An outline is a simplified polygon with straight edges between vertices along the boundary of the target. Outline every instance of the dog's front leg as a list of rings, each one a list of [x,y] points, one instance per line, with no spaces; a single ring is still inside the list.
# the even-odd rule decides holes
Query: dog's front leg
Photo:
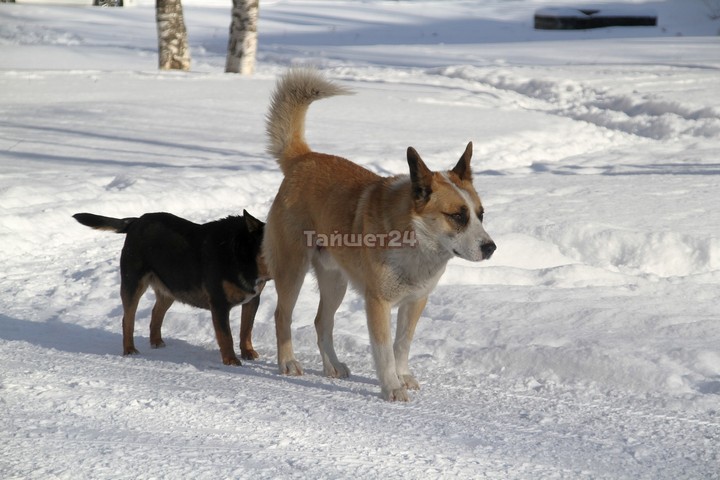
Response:
[[[409,389],[419,390],[419,384],[410,371],[408,361],[410,347],[419,318],[427,302],[427,296],[421,298],[412,300],[401,305],[398,310],[397,325],[397,329],[394,346],[394,350],[397,374],[401,382]]]
[[[241,316],[240,341],[241,359],[253,360],[259,357],[259,355],[254,349],[252,343],[252,332],[255,318],[260,302],[260,295],[258,294],[248,302],[242,305]]]
[[[222,360],[225,365],[241,365],[240,361],[235,354],[229,322],[229,307],[225,305],[213,305],[211,310],[212,318],[217,340],[220,350]]]
[[[373,356],[383,398],[389,401],[408,401],[409,399],[406,387],[401,382],[397,374],[391,331],[391,307],[390,303],[382,299],[366,294],[366,307],[368,326]]]

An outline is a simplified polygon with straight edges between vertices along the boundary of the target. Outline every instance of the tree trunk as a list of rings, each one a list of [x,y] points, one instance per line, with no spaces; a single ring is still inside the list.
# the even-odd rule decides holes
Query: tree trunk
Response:
[[[190,70],[190,53],[188,45],[187,33],[183,17],[181,0],[156,0],[156,19],[158,31],[159,45],[159,68],[162,70]]]
[[[233,0],[233,4],[228,47],[225,71],[231,73],[240,73],[246,75],[252,74],[254,70],[257,47],[257,31],[259,8],[259,0]]]

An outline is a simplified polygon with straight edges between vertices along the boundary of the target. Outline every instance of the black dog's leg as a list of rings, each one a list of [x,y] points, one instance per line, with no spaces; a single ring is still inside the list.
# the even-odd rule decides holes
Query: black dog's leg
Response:
[[[155,289],[156,301],[151,314],[150,331],[150,343],[152,348],[160,348],[165,346],[161,333],[161,330],[165,314],[174,302],[174,298],[168,296]]]
[[[134,327],[137,308],[140,300],[147,287],[147,283],[142,280],[129,280],[124,277],[121,286],[121,297],[123,308],[123,317],[122,321],[123,333],[123,355],[127,355],[138,354],[139,352],[134,345]]]
[[[240,336],[240,341],[241,359],[253,360],[259,357],[259,355],[254,349],[252,343],[252,331],[254,324],[255,316],[259,306],[260,300],[260,296],[259,294],[248,302],[242,305]]]
[[[235,354],[233,344],[229,321],[229,314],[230,308],[226,303],[221,305],[213,305],[211,308],[212,318],[217,340],[220,350],[222,360],[225,365],[241,365],[240,361]]]

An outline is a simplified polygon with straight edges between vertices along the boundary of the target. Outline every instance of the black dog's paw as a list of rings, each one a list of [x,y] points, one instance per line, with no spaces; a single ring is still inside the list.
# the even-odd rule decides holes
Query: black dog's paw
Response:
[[[235,356],[231,356],[233,357],[223,357],[223,364],[228,365],[237,366],[241,366],[242,364],[240,360]]]
[[[241,358],[244,360],[254,360],[258,358],[259,358],[259,356],[258,352],[253,349],[241,349]]]

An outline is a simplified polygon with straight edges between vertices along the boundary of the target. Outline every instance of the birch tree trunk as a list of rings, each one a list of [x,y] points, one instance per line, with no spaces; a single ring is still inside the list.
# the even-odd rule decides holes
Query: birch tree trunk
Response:
[[[188,43],[187,33],[184,21],[181,0],[156,0],[156,19],[158,32],[159,46],[159,68],[162,70],[190,70],[190,54]]]
[[[254,70],[257,47],[257,29],[259,10],[259,0],[233,0],[230,30],[225,71],[231,73],[238,73],[246,75],[252,74]]]

